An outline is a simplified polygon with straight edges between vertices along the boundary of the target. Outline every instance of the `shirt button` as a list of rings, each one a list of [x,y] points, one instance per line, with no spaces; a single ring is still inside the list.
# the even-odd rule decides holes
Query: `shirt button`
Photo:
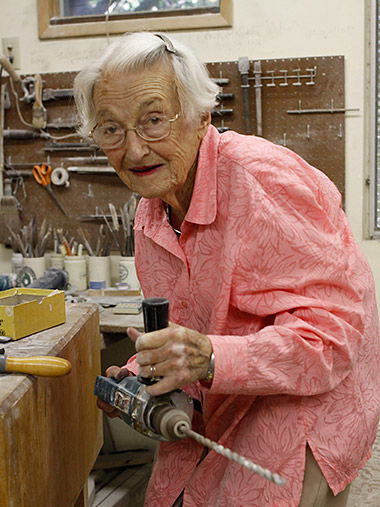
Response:
[[[188,308],[188,302],[186,301],[182,301],[181,304],[182,308]]]

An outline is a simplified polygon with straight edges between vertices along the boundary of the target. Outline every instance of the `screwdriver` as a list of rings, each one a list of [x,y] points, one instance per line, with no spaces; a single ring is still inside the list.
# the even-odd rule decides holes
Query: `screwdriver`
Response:
[[[30,374],[38,376],[51,377],[63,376],[71,372],[71,363],[67,360],[59,357],[51,356],[40,356],[18,357],[9,357],[5,355],[4,349],[0,349],[0,373],[13,372]]]

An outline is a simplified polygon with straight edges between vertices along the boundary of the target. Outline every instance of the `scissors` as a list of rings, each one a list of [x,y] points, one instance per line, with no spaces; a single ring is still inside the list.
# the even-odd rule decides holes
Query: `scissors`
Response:
[[[55,195],[51,186],[51,174],[53,169],[50,165],[46,164],[39,165],[35,165],[32,171],[35,179],[37,183],[43,186],[53,199],[61,211],[65,216],[68,216],[66,212],[59,201]]]

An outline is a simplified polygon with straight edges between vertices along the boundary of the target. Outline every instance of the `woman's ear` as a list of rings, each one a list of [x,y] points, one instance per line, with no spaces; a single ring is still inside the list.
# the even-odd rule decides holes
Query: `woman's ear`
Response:
[[[198,134],[200,139],[204,137],[207,132],[209,126],[211,122],[211,113],[209,112],[205,112],[201,113],[199,125],[198,130]]]

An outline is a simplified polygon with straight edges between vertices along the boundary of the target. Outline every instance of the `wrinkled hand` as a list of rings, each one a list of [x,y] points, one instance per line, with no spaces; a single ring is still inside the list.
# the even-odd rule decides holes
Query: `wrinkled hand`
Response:
[[[171,323],[167,328],[143,334],[132,328],[128,328],[128,335],[135,343],[137,354],[136,360],[140,367],[140,375],[144,377],[152,377],[151,365],[155,367],[155,377],[163,377],[155,384],[147,387],[147,391],[152,395],[156,396],[184,386],[199,379],[205,379],[208,370],[210,357],[212,352],[212,344],[208,337],[196,331]]]
[[[121,379],[130,375],[129,370],[124,366],[121,368],[117,366],[110,366],[106,371],[106,377],[113,377],[119,379]],[[97,397],[97,404],[98,408],[102,409],[107,416],[111,418],[119,417],[119,410],[105,402],[105,401]]]

